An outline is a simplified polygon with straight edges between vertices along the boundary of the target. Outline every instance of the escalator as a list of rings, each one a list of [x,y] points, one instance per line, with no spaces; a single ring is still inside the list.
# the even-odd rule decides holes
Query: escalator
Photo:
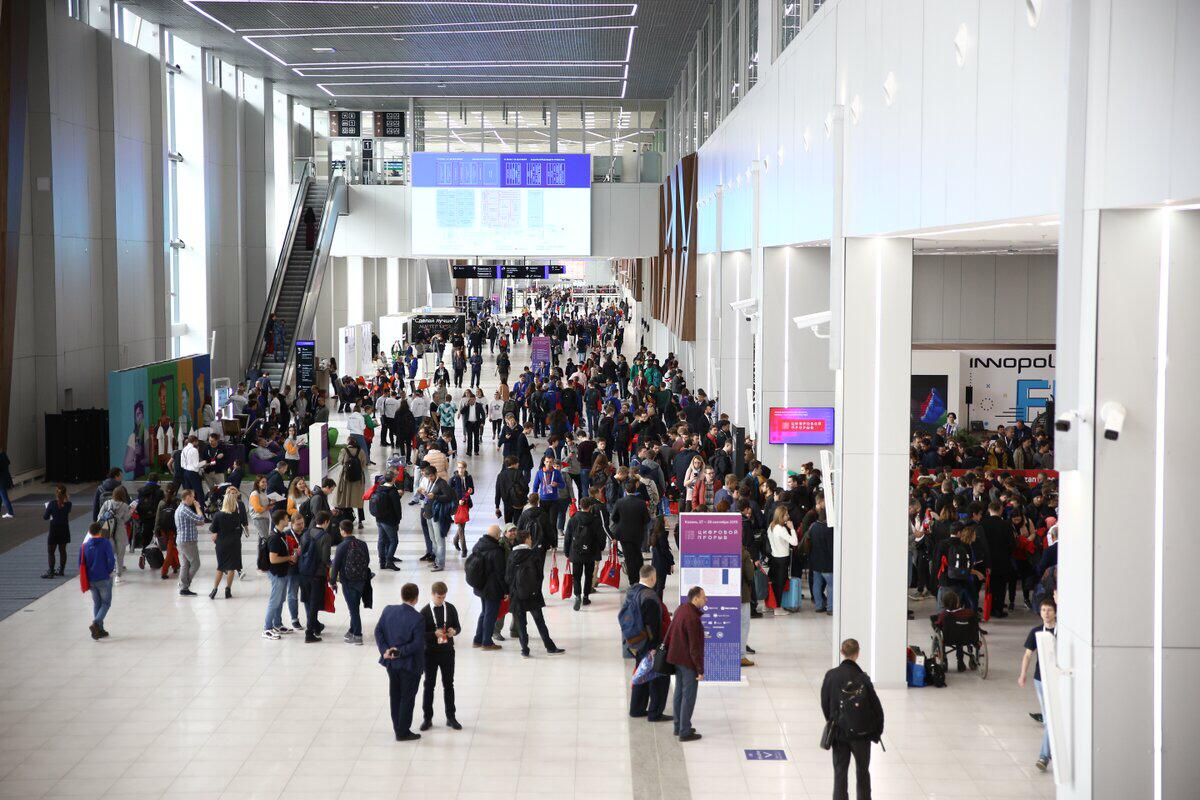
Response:
[[[283,244],[246,374],[249,381],[266,372],[275,388],[294,384],[296,340],[312,339],[317,300],[329,260],[329,254],[338,216],[347,213],[346,186],[344,178],[339,175],[328,183],[315,179],[311,162],[301,177]],[[272,314],[282,327],[282,337],[276,337],[275,353],[267,353],[266,334],[272,326]],[[308,232],[304,220],[308,208],[313,212],[316,230],[311,249],[308,245]]]

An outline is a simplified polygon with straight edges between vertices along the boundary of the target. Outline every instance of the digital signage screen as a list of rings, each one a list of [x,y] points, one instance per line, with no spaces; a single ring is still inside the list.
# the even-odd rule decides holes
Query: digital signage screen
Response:
[[[795,444],[800,445],[832,445],[834,441],[834,407],[772,407],[769,411],[769,443],[773,445]]]
[[[413,254],[436,256],[509,255],[534,256],[582,256],[591,255],[591,157],[587,154],[488,154],[416,152],[412,154],[412,198],[411,229]]]

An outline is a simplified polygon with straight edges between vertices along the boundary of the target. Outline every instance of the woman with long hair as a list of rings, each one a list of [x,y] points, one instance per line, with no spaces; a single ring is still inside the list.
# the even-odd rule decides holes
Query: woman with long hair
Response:
[[[232,598],[231,587],[235,574],[242,569],[241,550],[241,541],[243,526],[238,507],[238,498],[236,492],[227,492],[224,497],[221,508],[213,517],[210,529],[215,546],[217,563],[214,585],[209,595],[211,600],[215,598],[223,576],[226,580],[225,599]]]
[[[124,561],[130,538],[129,526],[132,518],[132,511],[127,490],[122,484],[113,489],[112,495],[100,508],[97,520],[109,527],[117,565],[114,583],[122,583],[125,570]]]
[[[289,516],[292,516],[298,513],[300,508],[307,499],[311,496],[305,479],[301,477],[294,477],[289,486],[286,505]]]
[[[449,484],[458,499],[460,505],[465,505],[468,510],[474,506],[471,496],[474,492],[475,484],[473,479],[468,470],[468,464],[464,461],[457,461],[456,472],[450,477]],[[466,557],[468,553],[465,537],[465,522],[457,524],[457,532],[454,537],[453,543],[456,550]]]
[[[64,575],[66,559],[66,546],[70,539],[69,517],[72,506],[65,485],[59,484],[55,488],[55,499],[46,502],[43,519],[50,521],[47,543],[48,559],[48,570],[40,577],[47,578]],[[55,550],[59,553],[59,567],[55,570]]]
[[[269,534],[273,503],[268,497],[266,476],[259,475],[255,478],[250,498],[249,520],[251,529],[258,534],[258,539],[265,539]]]
[[[775,506],[768,532],[769,559],[768,576],[776,598],[781,603],[788,584],[788,575],[791,558],[791,548],[798,546],[798,537],[787,506],[781,503]],[[790,613],[781,606],[775,612]]]

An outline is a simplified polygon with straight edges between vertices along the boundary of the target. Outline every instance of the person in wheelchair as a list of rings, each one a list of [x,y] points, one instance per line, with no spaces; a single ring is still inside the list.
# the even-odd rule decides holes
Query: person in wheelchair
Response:
[[[944,610],[930,617],[933,630],[942,634],[943,644],[946,650],[953,649],[955,653],[958,673],[965,671],[964,650],[969,650],[972,661],[972,669],[975,665],[977,648],[980,634],[978,613],[969,608],[963,608],[957,592],[948,591],[943,594]]]

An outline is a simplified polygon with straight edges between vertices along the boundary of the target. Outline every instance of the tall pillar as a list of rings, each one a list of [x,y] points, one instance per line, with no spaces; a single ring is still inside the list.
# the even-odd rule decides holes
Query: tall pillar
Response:
[[[827,311],[830,249],[825,247],[779,247],[765,249],[763,257],[765,291],[762,298],[762,368],[759,381],[761,397],[758,424],[758,457],[773,470],[782,470],[775,480],[783,486],[782,472],[796,469],[805,462],[819,463],[819,450],[832,448],[807,445],[769,445],[769,409],[774,406],[835,406],[834,373],[829,367],[828,338],[819,338],[808,329],[799,330],[793,321],[796,316]]]
[[[833,649],[835,662],[841,640],[857,638],[863,653],[860,663],[880,687],[902,687],[905,679],[907,547],[903,526],[907,517],[908,439],[908,398],[910,381],[912,250],[911,239],[846,239],[844,243],[844,301],[842,307],[841,369],[837,379],[835,469],[841,470],[831,478],[836,494]]]
[[[1200,733],[1200,694],[1194,690],[1200,665],[1200,630],[1192,610],[1194,564],[1200,555],[1193,517],[1193,463],[1200,439],[1194,420],[1195,399],[1200,389],[1200,322],[1193,310],[1200,293],[1200,210],[1127,209],[1084,212],[1079,254],[1094,280],[1094,292],[1084,294],[1074,336],[1095,341],[1094,382],[1067,375],[1086,415],[1073,421],[1071,436],[1078,439],[1079,467],[1063,472],[1060,499],[1058,666],[1071,672],[1060,681],[1065,693],[1058,707],[1069,714],[1059,737],[1066,751],[1054,753],[1060,798],[1182,797],[1193,795],[1200,780],[1200,762],[1192,756]],[[1106,405],[1123,405],[1126,419],[1116,440],[1106,438]]]

